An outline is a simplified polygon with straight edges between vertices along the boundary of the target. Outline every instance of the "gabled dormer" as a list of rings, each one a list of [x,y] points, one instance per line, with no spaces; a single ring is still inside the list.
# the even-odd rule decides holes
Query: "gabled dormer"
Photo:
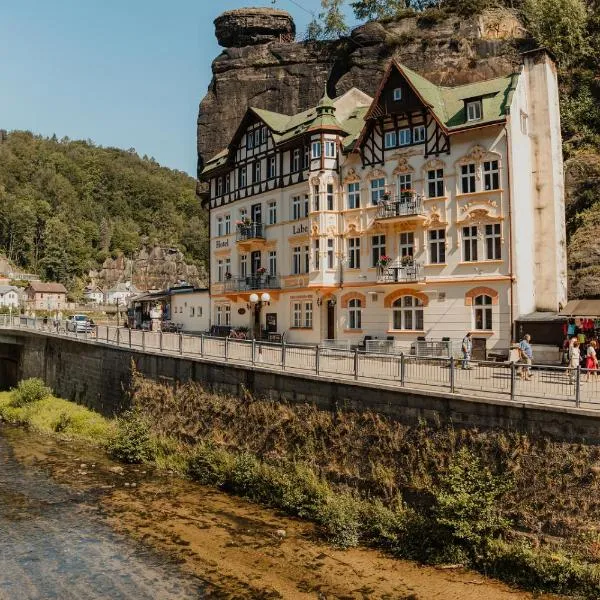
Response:
[[[361,155],[364,165],[384,164],[386,152],[405,146],[422,145],[424,157],[449,153],[451,136],[470,127],[493,126],[505,121],[518,74],[454,87],[438,86],[400,63],[392,61],[386,70],[372,104],[365,116],[365,125],[354,147]]]

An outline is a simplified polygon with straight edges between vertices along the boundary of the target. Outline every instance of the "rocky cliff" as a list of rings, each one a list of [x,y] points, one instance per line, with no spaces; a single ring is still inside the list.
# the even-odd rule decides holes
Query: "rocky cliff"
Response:
[[[475,72],[477,78],[489,78],[510,73],[514,68],[516,59],[513,42],[524,37],[520,23],[509,10],[491,10],[468,19],[434,13],[386,22],[371,22],[354,29],[348,38],[331,42],[294,42],[292,37],[295,30],[291,16],[283,11],[267,9],[240,9],[224,13],[215,22],[218,41],[225,49],[212,63],[213,77],[206,95],[200,102],[197,135],[199,170],[205,161],[225,146],[249,105],[291,114],[317,104],[326,85],[330,95],[336,97],[354,86],[372,95],[390,58],[394,57],[438,83],[457,84],[469,82]]]
[[[205,272],[200,270],[194,265],[187,264],[182,253],[175,249],[158,247],[144,248],[134,254],[132,258],[121,256],[115,259],[107,258],[99,271],[91,271],[89,275],[92,286],[98,286],[102,289],[109,289],[120,283],[131,281],[139,290],[164,289],[180,281],[184,281],[202,287],[207,285],[207,277]]]

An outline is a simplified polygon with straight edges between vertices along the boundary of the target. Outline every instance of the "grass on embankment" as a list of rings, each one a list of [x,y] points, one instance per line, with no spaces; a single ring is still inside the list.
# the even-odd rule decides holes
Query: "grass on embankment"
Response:
[[[105,446],[114,435],[116,424],[114,420],[107,419],[95,412],[74,403],[53,396],[47,388],[43,390],[43,382],[34,384],[37,388],[32,398],[23,402],[17,391],[0,392],[0,418],[10,423],[24,426],[34,431],[44,434],[51,434],[83,441],[96,445]]]

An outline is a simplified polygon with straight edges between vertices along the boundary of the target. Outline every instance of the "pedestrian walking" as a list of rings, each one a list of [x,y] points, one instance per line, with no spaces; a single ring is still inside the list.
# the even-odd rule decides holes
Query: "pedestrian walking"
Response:
[[[589,381],[590,375],[594,374],[594,379],[597,379],[598,364],[597,349],[598,345],[596,341],[592,340],[589,345],[587,349],[585,364],[586,373],[586,377],[585,382]]]
[[[572,345],[570,349],[569,368],[569,378],[571,384],[574,380],[574,374],[580,366],[581,354],[580,345],[578,340],[576,339]]]
[[[468,370],[472,368],[469,365],[470,360],[472,351],[472,336],[471,332],[468,332],[463,339],[461,348],[462,354],[462,370]]]
[[[521,357],[521,361],[525,366],[521,367],[520,372],[520,378],[524,380],[530,380],[532,377],[531,372],[531,368],[533,357],[533,351],[531,345],[531,337],[529,334],[525,334],[523,338],[519,344],[519,348]]]
[[[567,371],[566,372],[570,379],[572,378],[571,367],[571,363],[572,351],[574,344],[578,342],[577,338],[578,337],[574,336],[569,339],[567,349],[565,354],[566,358]]]

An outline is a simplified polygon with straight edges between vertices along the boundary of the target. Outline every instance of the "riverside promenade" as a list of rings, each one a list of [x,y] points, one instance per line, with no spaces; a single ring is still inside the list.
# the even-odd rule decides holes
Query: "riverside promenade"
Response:
[[[594,373],[587,374],[585,370],[569,371],[566,367],[533,366],[530,380],[523,380],[520,376],[521,366],[515,363],[482,361],[472,362],[470,370],[462,370],[458,359],[429,356],[415,356],[407,353],[391,354],[257,341],[184,334],[142,331],[102,325],[89,332],[73,332],[38,319],[5,316],[0,319],[0,329],[27,332],[53,337],[75,339],[96,345],[107,345],[171,357],[175,356],[256,368],[281,373],[298,374],[326,381],[360,382],[362,386],[393,388],[464,397],[474,400],[500,401],[525,405],[580,409],[600,412],[600,378]]]

